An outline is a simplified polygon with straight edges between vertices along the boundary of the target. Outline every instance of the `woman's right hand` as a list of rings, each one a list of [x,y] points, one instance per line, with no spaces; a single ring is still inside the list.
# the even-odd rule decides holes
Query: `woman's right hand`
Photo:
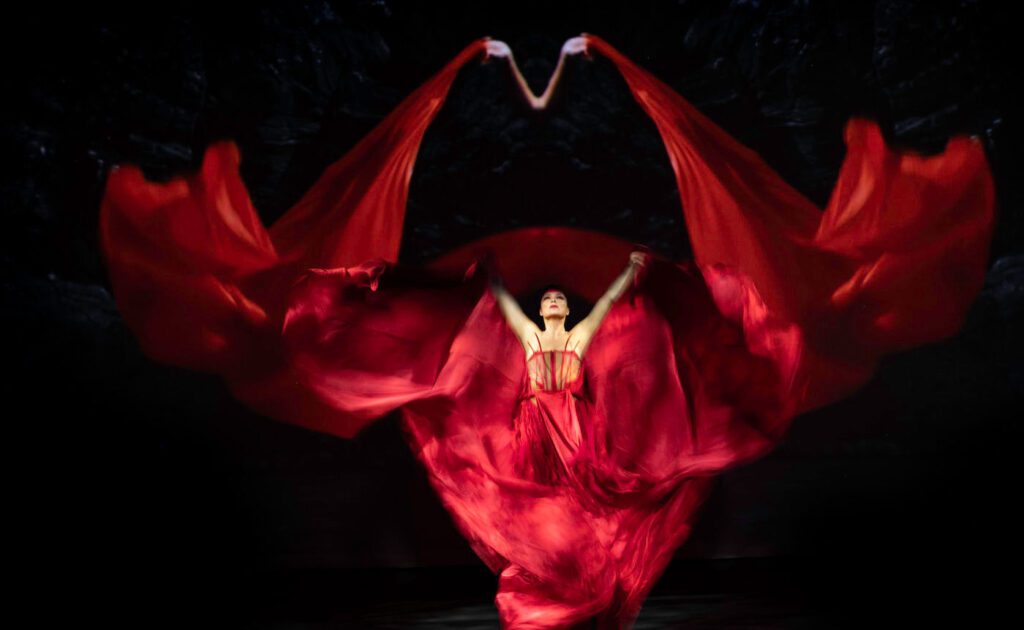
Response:
[[[478,263],[485,273],[489,283],[493,287],[499,287],[503,286],[503,281],[498,270],[495,256],[493,250],[488,248],[478,255]]]
[[[641,267],[645,266],[648,262],[649,256],[647,253],[640,251],[633,251],[630,255],[630,264],[634,266]]]
[[[562,55],[588,54],[587,47],[587,39],[583,36],[579,36],[577,37],[571,38],[564,43],[561,51]]]

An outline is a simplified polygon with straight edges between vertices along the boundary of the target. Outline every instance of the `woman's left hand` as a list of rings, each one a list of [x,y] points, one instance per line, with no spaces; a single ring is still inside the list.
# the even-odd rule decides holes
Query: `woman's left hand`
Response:
[[[485,61],[491,57],[504,58],[508,58],[512,56],[511,48],[504,42],[500,40],[488,40],[486,43],[485,54],[486,52]]]

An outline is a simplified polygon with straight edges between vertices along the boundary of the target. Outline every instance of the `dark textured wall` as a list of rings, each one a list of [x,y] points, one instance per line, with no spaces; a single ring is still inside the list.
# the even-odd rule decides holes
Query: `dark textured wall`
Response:
[[[806,555],[828,576],[875,573],[885,583],[924,579],[950,590],[952,560],[966,562],[976,576],[988,558],[1019,558],[1008,513],[1020,476],[1011,461],[1020,436],[1022,235],[1017,170],[1021,163],[1020,118],[1013,95],[1017,30],[992,2],[630,2],[598,9],[599,3],[366,2],[260,2],[214,11],[205,4],[126,8],[103,4],[67,9],[39,5],[3,24],[4,140],[2,261],[3,332],[17,376],[7,382],[21,476],[34,482],[18,490],[27,529],[60,558],[74,558],[76,572],[102,565],[143,579],[200,566],[205,580],[232,579],[248,567],[478,564],[454,529],[398,433],[394,416],[382,420],[353,442],[333,439],[255,416],[233,401],[216,379],[150,363],[124,328],[109,294],[95,234],[99,197],[110,165],[133,161],[159,179],[196,167],[210,141],[231,137],[242,147],[242,172],[256,206],[268,224],[283,213],[315,179],[405,96],[471,40],[486,34],[508,41],[535,90],[543,86],[564,40],[583,31],[597,33],[673,86],[818,203],[825,203],[843,155],[842,126],[852,114],[879,119],[892,142],[923,152],[939,151],[952,133],[981,135],[996,174],[1001,207],[989,283],[960,336],[886,360],[875,380],[848,401],[798,419],[788,440],[768,458],[723,475],[683,556]],[[473,66],[464,71],[425,140],[413,180],[401,258],[417,263],[467,241],[518,225],[563,224],[605,230],[684,259],[689,249],[668,162],[656,133],[607,62],[572,59],[563,90],[547,112],[534,113],[519,101],[502,63]]]

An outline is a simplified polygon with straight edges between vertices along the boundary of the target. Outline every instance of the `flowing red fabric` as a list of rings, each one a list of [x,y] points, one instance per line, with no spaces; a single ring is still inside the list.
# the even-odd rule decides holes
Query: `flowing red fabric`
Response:
[[[496,602],[504,628],[565,628],[594,619],[604,628],[631,627],[647,594],[687,535],[714,473],[761,456],[779,442],[795,414],[846,395],[869,378],[879,356],[954,334],[983,281],[995,212],[993,182],[980,144],[958,136],[936,157],[892,150],[872,122],[854,118],[846,127],[847,154],[825,211],[814,207],[764,163],[667,87],[598,37],[587,36],[588,48],[612,60],[661,133],[676,176],[696,261],[676,263],[654,257],[610,311],[582,358],[554,350],[528,357],[507,326],[489,289],[481,253],[488,252],[513,293],[555,281],[595,300],[622,269],[632,245],[607,235],[567,228],[534,227],[498,234],[449,253],[422,270],[397,263],[409,178],[420,142],[459,69],[484,50],[485,40],[476,41],[409,97],[348,154],[328,168],[306,195],[267,231],[258,218],[238,172],[239,152],[231,141],[209,146],[199,172],[163,183],[148,181],[134,165],[112,170],[101,208],[101,239],[118,308],[148,354],[156,360],[222,374],[237,398],[271,417],[347,438],[390,410],[401,409],[403,431],[438,495],[477,554],[500,578]],[[537,384],[538,363],[572,366],[572,370]]]

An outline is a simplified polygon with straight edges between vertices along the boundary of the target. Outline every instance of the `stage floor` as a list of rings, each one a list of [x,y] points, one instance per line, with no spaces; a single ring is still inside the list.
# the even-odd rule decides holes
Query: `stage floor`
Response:
[[[265,592],[260,598],[261,610],[251,617],[246,627],[277,630],[317,630],[330,628],[393,629],[499,629],[499,621],[493,601],[497,579],[482,567],[453,567],[428,569],[376,569],[360,571],[297,573],[264,582]],[[834,609],[816,593],[806,591],[805,574],[792,560],[761,559],[675,561],[646,600],[634,630],[685,628],[748,629],[802,629],[863,627],[866,618]]]

